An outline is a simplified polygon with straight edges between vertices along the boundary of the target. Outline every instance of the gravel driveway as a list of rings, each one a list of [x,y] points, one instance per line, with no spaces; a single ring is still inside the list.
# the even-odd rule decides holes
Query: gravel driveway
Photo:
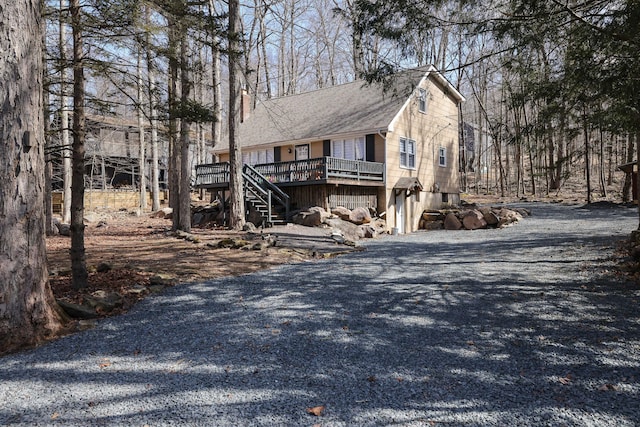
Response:
[[[255,426],[366,426],[391,425],[414,426],[640,426],[640,288],[611,276],[613,245],[638,226],[637,210],[626,208],[588,210],[556,205],[529,205],[534,215],[507,229],[450,232],[434,231],[382,238],[365,243],[368,249],[328,260],[313,261],[215,282],[179,286],[146,300],[126,315],[100,322],[97,327],[30,351],[0,358],[0,425],[121,426],[212,425]],[[325,407],[319,417],[307,413],[307,408]]]

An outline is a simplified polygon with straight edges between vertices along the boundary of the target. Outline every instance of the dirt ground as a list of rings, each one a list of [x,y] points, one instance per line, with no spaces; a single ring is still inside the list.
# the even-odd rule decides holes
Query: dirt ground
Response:
[[[99,313],[100,317],[122,313],[154,290],[151,282],[158,279],[166,286],[198,280],[213,279],[224,276],[245,274],[287,263],[302,262],[331,256],[358,249],[333,242],[327,229],[306,227],[295,225],[273,227],[256,233],[238,232],[217,228],[193,228],[188,240],[171,232],[171,220],[154,218],[150,215],[136,216],[128,212],[113,212],[92,215],[93,221],[86,223],[85,236],[86,263],[89,274],[88,287],[78,292],[71,287],[71,267],[69,255],[70,237],[58,236],[47,237],[47,253],[51,287],[56,298],[69,302],[79,304],[98,292],[108,293],[117,292],[122,298],[122,304],[112,311]],[[245,248],[219,248],[218,243],[230,239],[234,241],[245,241],[249,243]],[[275,240],[275,245],[266,247],[266,242]],[[262,245],[261,249],[251,248]]]

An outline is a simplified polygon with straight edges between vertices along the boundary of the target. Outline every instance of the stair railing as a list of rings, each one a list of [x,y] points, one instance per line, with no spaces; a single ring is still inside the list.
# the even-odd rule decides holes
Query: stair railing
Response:
[[[246,189],[251,192],[254,196],[267,206],[268,210],[268,216],[267,221],[272,224],[272,210],[274,202],[283,207],[285,211],[285,220],[289,219],[290,201],[290,197],[278,187],[267,179],[250,165],[245,164],[242,171]]]

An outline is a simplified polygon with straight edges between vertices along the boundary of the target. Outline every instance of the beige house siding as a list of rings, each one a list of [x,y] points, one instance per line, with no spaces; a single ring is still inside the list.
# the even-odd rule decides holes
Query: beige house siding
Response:
[[[344,126],[338,131],[331,132],[332,122],[326,122],[318,129],[308,129],[306,120],[298,124],[301,129],[299,142],[292,142],[288,133],[270,138],[271,147],[280,146],[280,161],[295,161],[295,146],[309,144],[309,159],[324,156],[324,141],[314,138],[327,137],[366,137],[366,134],[357,134],[355,129],[375,135],[373,161],[385,164],[385,187],[317,186],[287,187],[286,191],[297,201],[298,207],[322,201],[323,207],[329,208],[336,203],[350,202],[359,203],[363,200],[380,213],[385,212],[388,232],[397,227],[399,233],[411,232],[418,229],[420,217],[425,209],[441,208],[444,202],[455,204],[459,202],[459,170],[458,103],[465,99],[432,68],[418,86],[427,92],[426,112],[419,112],[419,91],[417,87],[402,107],[402,98],[393,105],[393,110],[384,103],[387,112],[383,120],[365,126],[361,123],[382,109],[372,109],[363,104],[358,112],[369,111],[366,117],[352,113],[343,120],[333,120],[353,126],[354,133]],[[415,168],[400,167],[400,138],[407,138],[415,141]],[[411,194],[394,188],[400,178],[417,178],[424,188]],[[439,165],[439,151],[441,147],[446,150],[446,163],[443,167]],[[374,95],[369,99],[374,106],[388,98],[379,99]],[[220,161],[229,161],[227,152],[220,154]],[[314,96],[322,96],[325,91],[316,91]],[[284,126],[270,129],[298,129]],[[315,106],[320,103],[308,101],[308,106]],[[345,86],[345,89],[355,90],[356,86]],[[259,149],[258,145],[243,150]],[[292,112],[288,117],[300,117]],[[367,153],[367,159],[371,161],[371,153]],[[368,90],[361,87],[357,86],[357,90]],[[371,201],[377,196],[376,205]],[[335,117],[330,114],[319,117]],[[326,105],[334,106],[335,101]],[[371,148],[369,139],[367,148]]]
[[[458,111],[456,101],[448,95],[433,80],[427,80],[421,87],[427,89],[427,104],[426,113],[418,112],[417,88],[413,93],[406,107],[392,124],[386,138],[387,178],[385,195],[387,214],[387,225],[389,229],[398,228],[399,233],[417,231],[420,217],[424,209],[440,208],[442,204],[442,193],[446,193],[450,203],[457,200],[459,191],[458,160],[459,155],[458,136]],[[402,137],[414,140],[416,148],[415,169],[400,167],[400,141]],[[394,189],[395,184],[403,177],[416,177],[424,187],[422,191],[407,197]],[[439,147],[444,147],[446,154],[446,166],[439,166]],[[398,204],[402,204],[402,211],[398,212]],[[403,218],[399,218],[398,214],[403,214]],[[402,202],[397,201],[402,196]]]

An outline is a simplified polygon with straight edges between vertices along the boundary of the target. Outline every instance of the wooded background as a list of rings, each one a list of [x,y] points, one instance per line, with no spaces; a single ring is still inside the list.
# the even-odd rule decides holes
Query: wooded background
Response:
[[[638,131],[638,4],[633,2],[574,1],[570,2],[482,1],[379,2],[350,0],[255,0],[240,4],[240,29],[230,37],[227,23],[228,3],[178,0],[89,0],[82,2],[77,30],[85,40],[82,56],[86,79],[86,114],[138,118],[140,127],[151,127],[150,140],[143,142],[139,161],[157,154],[158,128],[179,140],[180,121],[190,129],[189,139],[194,153],[188,164],[211,162],[208,146],[217,144],[229,117],[229,42],[238,41],[241,82],[255,100],[289,95],[365,78],[369,81],[382,81],[398,69],[433,64],[468,98],[460,113],[474,139],[468,141],[460,167],[466,172],[461,190],[505,196],[539,195],[559,191],[570,180],[588,199],[608,197],[607,189],[614,189],[628,201],[630,182],[623,189],[618,165],[633,161]],[[69,96],[73,61],[68,0],[48,1],[47,6],[47,82],[51,128],[48,145],[54,160],[65,167],[56,167],[53,179],[62,182],[69,165],[69,136],[64,127],[73,104]],[[181,151],[172,145],[169,169],[177,170]],[[152,175],[150,188],[153,192],[157,179]]]
[[[0,7],[0,64],[0,159],[0,241],[3,245],[0,279],[0,353],[57,335],[63,322],[47,284],[44,231],[53,232],[51,193],[54,184],[64,189],[64,222],[70,222],[73,287],[87,286],[84,247],[84,187],[94,185],[85,163],[119,149],[117,139],[102,147],[86,146],[91,117],[112,117],[118,127],[128,120],[127,131],[138,128],[138,150],[110,163],[112,168],[139,175],[130,183],[140,191],[139,211],[147,209],[145,187],[151,188],[153,209],[159,209],[160,162],[165,161],[174,229],[190,230],[190,182],[193,164],[212,161],[207,145],[216,145],[227,129],[231,156],[231,176],[237,178],[240,161],[236,132],[243,87],[257,100],[309,91],[362,78],[368,82],[384,84],[399,70],[433,63],[468,100],[459,111],[464,147],[460,161],[463,191],[511,196],[544,195],[563,190],[584,196],[587,202],[606,197],[612,188],[622,192],[621,200],[629,200],[630,179],[626,179],[622,191],[616,177],[617,165],[635,161],[640,126],[640,2],[633,0],[498,0],[422,1],[400,0],[264,0],[219,2],[211,0],[15,0]],[[240,228],[243,222],[239,185],[231,178],[231,227]],[[144,173],[146,158],[152,166],[148,184]]]

